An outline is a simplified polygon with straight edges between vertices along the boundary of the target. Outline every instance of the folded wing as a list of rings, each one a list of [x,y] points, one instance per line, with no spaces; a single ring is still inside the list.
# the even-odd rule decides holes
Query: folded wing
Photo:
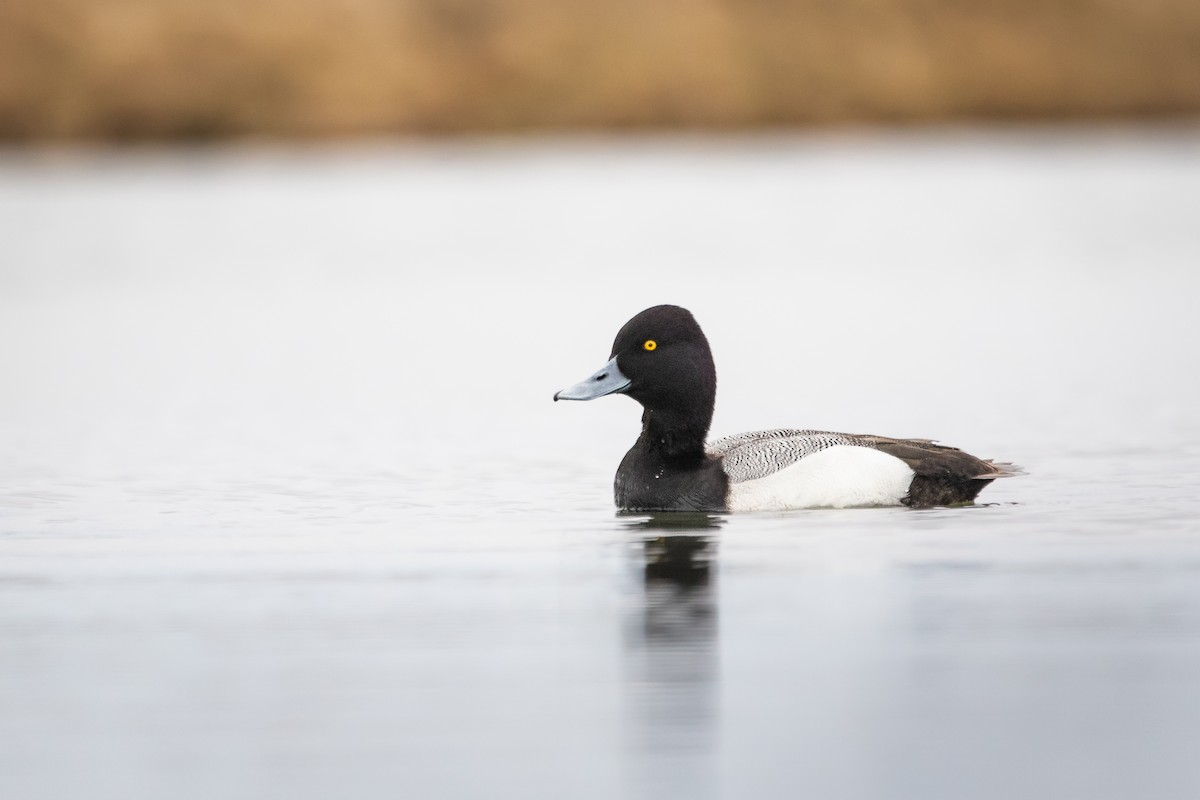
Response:
[[[777,429],[739,434],[714,441],[708,445],[709,455],[723,458],[723,467],[732,485],[762,480],[828,448],[840,446],[862,447],[880,451],[905,463],[914,476],[907,495],[900,502],[913,506],[949,505],[970,502],[993,479],[1023,474],[1021,469],[1012,464],[981,459],[960,450],[924,439],[898,439],[873,435],[850,434],[804,429]]]

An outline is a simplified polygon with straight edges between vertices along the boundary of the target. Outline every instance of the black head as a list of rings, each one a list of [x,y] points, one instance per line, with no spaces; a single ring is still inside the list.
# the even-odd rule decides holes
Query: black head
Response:
[[[715,406],[716,374],[711,352],[706,338],[690,312],[677,306],[661,305],[644,310],[627,322],[617,335],[609,362],[588,378],[555,394],[555,400],[589,400],[610,394],[627,394],[644,406],[642,439],[648,448],[672,458],[703,458],[704,444]]]
[[[641,403],[647,410],[703,417],[705,430],[711,420],[716,390],[716,373],[709,344],[702,330],[690,312],[678,306],[660,305],[642,311],[627,322],[616,336],[611,354],[621,371],[630,381],[624,393]]]
[[[663,305],[650,308],[631,318],[617,334],[609,361],[591,376],[555,394],[554,400],[590,400],[610,394],[625,393],[643,405],[642,434],[623,460],[615,484],[616,499],[621,508],[708,509],[723,507],[727,481],[717,462],[706,457],[705,444],[715,405],[716,373],[708,341],[690,312],[677,306]],[[706,471],[711,480],[696,481],[697,470]]]

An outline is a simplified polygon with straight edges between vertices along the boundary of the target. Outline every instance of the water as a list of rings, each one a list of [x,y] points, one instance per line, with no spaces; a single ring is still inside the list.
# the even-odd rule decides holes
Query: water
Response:
[[[949,132],[724,140],[559,141],[222,152],[6,154],[0,163],[0,796],[18,798],[514,797],[1189,798],[1200,796],[1200,320],[1200,132],[1184,130]],[[1031,475],[992,485],[973,509],[819,511],[654,518],[613,514],[611,475],[637,430],[638,408],[624,397],[554,406],[550,396],[603,364],[616,328],[637,310],[660,301],[690,306],[712,339],[721,382],[714,434],[785,425],[932,437],[1026,467]]]

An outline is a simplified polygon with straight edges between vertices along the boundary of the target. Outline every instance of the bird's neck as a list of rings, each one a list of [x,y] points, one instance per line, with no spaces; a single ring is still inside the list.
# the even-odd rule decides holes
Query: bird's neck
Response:
[[[705,446],[713,412],[711,405],[706,408],[679,410],[644,409],[641,439],[644,447],[668,460],[704,459]]]

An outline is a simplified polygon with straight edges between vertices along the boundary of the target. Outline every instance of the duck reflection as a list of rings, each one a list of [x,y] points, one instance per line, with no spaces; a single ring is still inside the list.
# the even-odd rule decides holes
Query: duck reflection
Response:
[[[715,550],[715,544],[709,537],[693,535],[676,535],[648,538],[643,541],[644,555],[644,573],[646,585],[651,586],[658,582],[681,589],[687,589],[709,585],[710,579],[710,556]]]
[[[672,513],[631,519],[626,523],[633,537],[634,568],[642,573],[640,602],[635,603],[629,617],[625,639],[626,683],[629,697],[630,743],[638,753],[655,753],[653,774],[639,776],[644,786],[669,779],[670,786],[661,787],[677,797],[683,789],[680,779],[690,784],[683,793],[693,797],[706,795],[715,784],[711,769],[716,742],[718,682],[717,647],[718,620],[715,573],[718,530],[724,520],[713,515]],[[680,769],[662,770],[664,758],[678,761]]]

